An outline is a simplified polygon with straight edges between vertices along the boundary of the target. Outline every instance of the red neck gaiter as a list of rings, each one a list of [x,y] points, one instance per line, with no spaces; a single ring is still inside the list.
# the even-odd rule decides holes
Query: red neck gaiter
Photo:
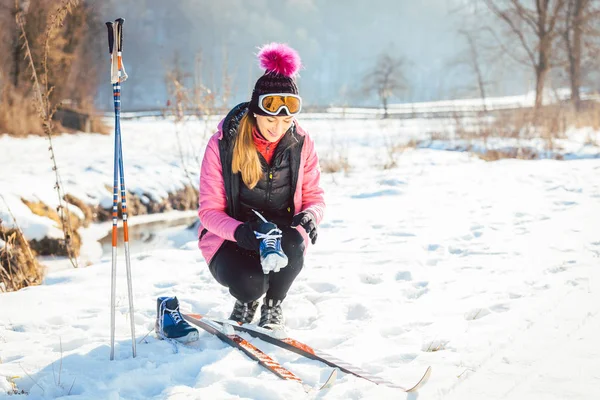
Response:
[[[253,140],[255,145],[257,149],[267,162],[270,166],[273,155],[279,142],[284,137],[279,138],[276,142],[271,142],[264,138],[255,126],[253,129]]]

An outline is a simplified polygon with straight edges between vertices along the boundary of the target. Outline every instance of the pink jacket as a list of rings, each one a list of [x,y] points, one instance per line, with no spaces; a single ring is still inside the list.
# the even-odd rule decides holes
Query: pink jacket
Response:
[[[225,240],[235,241],[234,234],[236,228],[243,223],[231,217],[226,212],[226,196],[219,147],[219,142],[223,137],[222,129],[224,120],[218,125],[218,130],[210,139],[206,148],[201,168],[199,194],[199,208],[198,213],[200,222],[199,235],[204,228],[208,231],[199,239],[199,247],[208,265],[214,255]],[[294,207],[297,213],[304,211],[309,211],[314,215],[316,224],[319,224],[323,217],[325,207],[323,190],[320,186],[320,169],[313,141],[308,134],[295,121],[297,134],[305,137],[301,155],[300,166],[294,199]],[[310,242],[305,231],[302,227],[296,227],[305,239],[306,248]]]

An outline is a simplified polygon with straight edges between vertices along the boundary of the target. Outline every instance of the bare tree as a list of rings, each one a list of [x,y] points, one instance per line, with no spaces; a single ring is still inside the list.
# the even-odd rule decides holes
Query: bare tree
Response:
[[[465,65],[470,69],[476,80],[477,89],[482,102],[483,111],[487,111],[486,102],[486,83],[484,78],[483,67],[484,60],[482,58],[481,47],[477,40],[478,35],[477,31],[466,29],[459,29],[458,33],[465,38],[467,45],[466,54],[461,54],[457,61],[454,62],[459,65]]]
[[[397,95],[407,88],[403,70],[405,62],[404,58],[395,58],[387,53],[383,53],[377,60],[376,64],[371,71],[367,73],[364,82],[363,93],[371,93],[375,92],[379,99],[384,109],[384,118],[388,118],[388,99],[394,95]]]
[[[559,17],[568,0],[534,0],[534,7],[529,7],[525,5],[523,0],[484,0],[487,7],[508,27],[510,35],[517,39],[526,55],[525,61],[519,60],[533,68],[536,79],[536,91],[535,106],[537,110],[542,105],[545,80],[547,75],[551,68],[551,62],[553,55],[553,47],[560,32],[558,28]]]
[[[592,0],[567,0],[565,16],[565,23],[562,32],[562,36],[565,48],[567,61],[567,68],[571,92],[571,100],[576,110],[580,109],[581,97],[580,93],[583,77],[582,65],[586,56],[585,51],[587,48],[589,54],[598,49],[597,43],[591,43],[592,40],[600,35],[600,31],[597,26],[600,19],[600,9],[594,8]]]

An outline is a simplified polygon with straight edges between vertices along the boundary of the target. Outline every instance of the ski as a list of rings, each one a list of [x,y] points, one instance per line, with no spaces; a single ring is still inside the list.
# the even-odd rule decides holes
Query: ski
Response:
[[[429,365],[419,380],[411,386],[405,386],[390,382],[369,373],[360,368],[343,361],[323,351],[315,349],[308,345],[288,337],[284,338],[279,338],[271,335],[260,330],[260,328],[249,325],[239,325],[231,321],[212,321],[219,324],[231,326],[238,331],[247,333],[254,337],[258,338],[272,344],[308,358],[322,362],[334,368],[338,368],[342,371],[377,384],[401,390],[405,392],[415,392],[426,384],[431,374],[431,368]],[[192,323],[197,320],[207,319],[198,314],[188,314],[185,319]]]
[[[332,386],[335,381],[338,371],[334,369],[324,384],[317,388],[314,388],[309,385],[304,383],[301,379],[285,368],[268,355],[235,333],[232,328],[230,333],[225,326],[196,314],[189,315],[183,314],[185,320],[189,323],[217,337],[224,342],[235,348],[239,349],[251,359],[258,362],[262,366],[280,378],[286,380],[294,381],[301,384],[306,393],[310,393],[316,390],[321,390]]]

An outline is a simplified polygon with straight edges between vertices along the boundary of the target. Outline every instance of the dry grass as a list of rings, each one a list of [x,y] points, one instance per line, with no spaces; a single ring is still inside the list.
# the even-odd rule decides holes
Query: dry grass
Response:
[[[72,225],[76,227],[77,230],[81,226],[88,227],[90,222],[92,222],[94,218],[93,209],[88,205],[81,200],[74,196],[70,194],[65,194],[65,200],[69,203],[77,207],[83,212],[84,216],[84,220],[82,221],[78,218],[71,214],[72,220]]]
[[[497,161],[503,159],[513,159],[532,160],[539,159],[540,155],[536,149],[530,148],[512,148],[508,149],[495,149],[482,151],[474,149],[471,150],[473,154],[482,159],[486,161]],[[556,154],[554,158],[557,159],[562,159],[562,155]]]
[[[327,153],[323,158],[320,158],[319,162],[322,173],[335,173],[343,171],[346,174],[351,168],[348,159],[344,156],[340,154],[331,154]]]
[[[5,242],[3,247],[0,250],[0,292],[15,291],[27,286],[38,285],[42,282],[45,270],[43,266],[37,261],[36,254],[30,247],[19,228],[7,229],[0,225],[0,238]]]
[[[562,155],[556,152],[558,139],[565,139],[569,128],[591,127],[595,129],[600,129],[600,107],[595,102],[585,103],[581,111],[577,112],[569,105],[562,105],[558,104],[546,106],[536,111],[530,108],[511,110],[498,111],[493,118],[483,115],[476,118],[476,122],[471,124],[465,124],[461,121],[455,124],[455,138],[469,142],[465,150],[472,152],[479,157],[487,161],[494,161],[507,158],[524,159],[528,160],[549,157],[556,159],[563,159]],[[488,142],[489,138],[505,138],[517,140],[517,145],[511,148],[497,149],[488,149]],[[521,146],[519,141],[532,139],[542,139],[545,145],[542,150]],[[597,140],[591,134],[588,139],[588,144],[597,146]]]
[[[564,111],[565,119],[568,126],[572,126],[577,128],[590,127],[596,130],[600,130],[600,104],[592,101],[582,102],[581,110],[578,112],[572,109],[568,109]]]
[[[103,135],[109,135],[113,133],[112,128],[112,127],[104,123],[102,118],[98,117],[91,117],[90,122],[90,132],[95,133],[97,133]]]
[[[73,256],[76,257],[79,255],[81,244],[81,238],[77,230],[84,222],[79,219],[75,214],[65,211],[65,217],[70,225],[72,234],[68,237],[70,249],[68,248],[64,239],[52,238],[46,237],[40,240],[34,239],[30,241],[30,246],[37,254],[42,255]],[[48,218],[56,222],[57,226],[62,229],[61,219],[57,211],[53,209],[41,202],[31,202],[22,198],[22,200],[34,214]]]
[[[40,202],[34,202],[22,199],[23,203],[26,204],[33,214],[41,216],[46,217],[54,221],[59,225],[61,224],[61,220],[59,214],[53,209],[44,203]],[[69,212],[68,217],[70,218],[70,222],[74,229],[78,229],[84,223],[74,214]]]
[[[21,33],[20,39],[23,43],[22,47],[31,72],[31,79],[35,96],[35,103],[42,126],[49,143],[48,149],[51,155],[50,157],[55,175],[55,182],[54,187],[57,193],[58,201],[57,213],[60,218],[60,226],[63,231],[63,241],[62,246],[58,245],[57,250],[64,249],[73,267],[78,268],[77,256],[80,245],[79,236],[73,228],[67,202],[64,201],[64,191],[58,169],[53,143],[54,126],[52,118],[58,107],[51,101],[51,95],[54,90],[49,81],[49,75],[53,72],[49,70],[50,42],[59,40],[58,32],[66,17],[78,3],[80,0],[62,0],[58,9],[51,15],[47,24],[43,42],[42,71],[39,75],[35,66],[36,64],[27,35],[24,16],[22,12],[16,14],[16,21]]]
[[[8,90],[2,90],[2,95],[0,98],[0,134],[6,134],[14,137],[41,136],[45,135],[43,127],[38,114],[30,99],[24,97],[9,86]],[[112,133],[111,127],[105,124],[101,117],[93,116],[89,116],[89,132],[107,135]],[[54,130],[58,132],[67,134],[78,133],[84,129],[73,129],[62,125],[58,119],[53,119]]]
[[[29,135],[43,135],[44,133],[42,126],[37,113],[30,100],[19,93],[10,86],[5,87],[0,98],[0,134],[5,133],[14,136],[21,137]]]
[[[185,186],[183,189],[174,193],[169,193],[168,198],[168,202],[173,210],[190,210],[194,209],[198,207],[198,191],[195,186]]]

